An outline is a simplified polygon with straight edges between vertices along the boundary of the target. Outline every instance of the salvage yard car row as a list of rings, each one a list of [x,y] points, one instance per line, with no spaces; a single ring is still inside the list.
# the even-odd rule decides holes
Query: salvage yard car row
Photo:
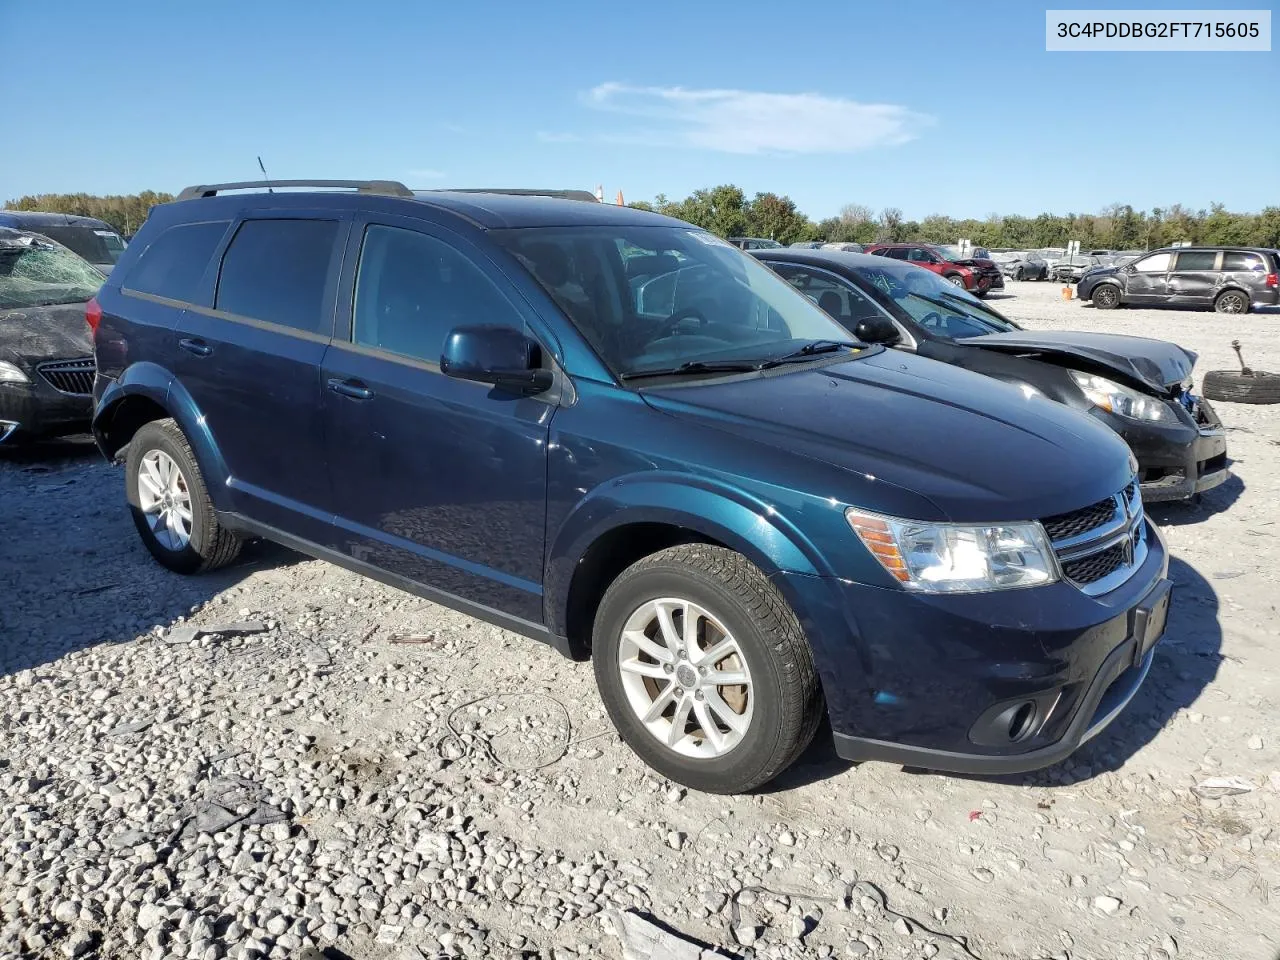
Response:
[[[748,791],[785,770],[829,718],[839,755],[956,772],[1015,772],[1056,763],[1109,724],[1143,684],[1170,605],[1169,554],[1142,501],[1194,496],[1227,478],[1226,442],[1213,410],[1192,391],[1193,354],[1160,340],[1026,331],[976,298],[1004,283],[991,259],[927,244],[875,245],[868,254],[760,246],[747,254],[701,229],[645,211],[516,192],[417,191],[384,180],[270,193],[267,184],[203,185],[156,209],[76,322],[93,330],[93,432],[104,455],[125,462],[125,494],[140,538],[159,563],[186,574],[227,565],[249,537],[274,540],[592,660],[602,700],[624,741],[663,776],[710,792]]]

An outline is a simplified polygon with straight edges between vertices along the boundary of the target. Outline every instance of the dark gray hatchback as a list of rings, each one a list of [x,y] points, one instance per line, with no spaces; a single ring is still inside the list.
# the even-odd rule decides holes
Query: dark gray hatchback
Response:
[[[1246,313],[1254,306],[1280,304],[1280,251],[1257,247],[1181,247],[1154,251],[1126,265],[1099,267],[1088,271],[1078,280],[1077,295],[1080,300],[1091,300],[1096,308],[1109,309],[1124,305],[1169,306],[1192,308],[1212,308],[1221,313],[1234,314]]]

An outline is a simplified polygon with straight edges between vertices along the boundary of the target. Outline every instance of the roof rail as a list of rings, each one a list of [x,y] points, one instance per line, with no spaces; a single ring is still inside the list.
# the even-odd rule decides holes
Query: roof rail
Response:
[[[563,190],[551,189],[507,188],[445,188],[426,192],[443,192],[481,194],[496,194],[530,196],[537,196],[595,202],[599,202],[597,197],[592,191],[571,189]]]
[[[413,197],[414,193],[401,182],[386,180],[274,180],[195,185],[187,187],[178,195],[177,200],[211,197],[223,192],[238,190],[305,187],[346,188],[355,190],[360,193],[404,197]]]

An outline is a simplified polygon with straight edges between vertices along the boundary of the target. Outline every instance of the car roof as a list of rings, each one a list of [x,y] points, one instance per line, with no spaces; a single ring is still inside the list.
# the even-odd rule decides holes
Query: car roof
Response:
[[[697,229],[682,221],[659,214],[634,208],[535,193],[426,190],[399,193],[293,189],[274,192],[256,189],[251,192],[220,192],[213,195],[200,195],[194,191],[216,188],[195,187],[184,191],[186,195],[170,203],[159,205],[152,211],[164,211],[161,217],[187,220],[206,213],[217,216],[233,215],[242,210],[305,208],[310,209],[404,211],[405,205],[420,205],[455,215],[483,229],[566,226],[674,226]]]
[[[1147,253],[1160,253],[1238,251],[1261,253],[1277,253],[1276,249],[1258,246],[1236,245],[1194,245],[1190,246],[1158,248]],[[1141,252],[1137,255],[1147,255]]]
[[[22,227],[34,228],[41,226],[82,226],[103,229],[114,229],[104,221],[96,218],[72,214],[26,211],[2,210],[0,214],[0,223],[16,224]]]

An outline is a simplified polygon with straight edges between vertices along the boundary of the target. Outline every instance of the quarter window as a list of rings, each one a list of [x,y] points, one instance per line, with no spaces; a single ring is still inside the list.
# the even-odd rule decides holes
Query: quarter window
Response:
[[[1222,270],[1233,272],[1265,272],[1265,267],[1261,256],[1254,253],[1239,251],[1224,252]]]
[[[1139,272],[1148,273],[1161,273],[1166,272],[1169,268],[1171,257],[1170,253],[1159,253],[1139,260],[1134,265],[1134,269]]]
[[[124,282],[125,289],[186,302],[194,302],[199,285],[214,251],[227,229],[229,221],[210,221],[173,226],[161,232],[146,248]]]
[[[1176,271],[1199,271],[1214,270],[1217,257],[1217,251],[1192,251],[1177,254]]]
[[[465,324],[503,325],[523,329],[522,319],[496,286],[474,263],[450,245],[428,235],[394,227],[371,225],[366,230],[357,275],[353,331],[353,342],[428,362],[439,363],[445,338],[454,327]]]
[[[291,219],[256,219],[243,222],[223,257],[215,306],[219,310],[327,337],[331,332],[331,318],[323,314],[324,295],[337,232],[337,221],[328,220]]]

